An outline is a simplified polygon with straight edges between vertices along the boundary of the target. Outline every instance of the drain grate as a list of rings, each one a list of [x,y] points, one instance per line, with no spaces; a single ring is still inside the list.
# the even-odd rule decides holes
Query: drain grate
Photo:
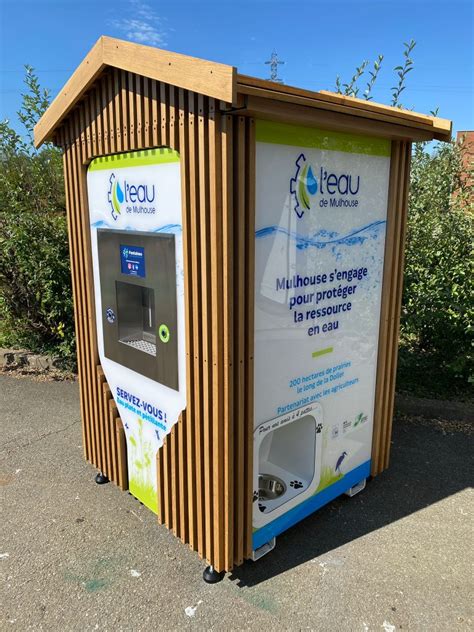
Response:
[[[126,340],[121,340],[122,343],[149,354],[156,357],[156,345],[152,343],[146,341],[142,339],[130,339]]]

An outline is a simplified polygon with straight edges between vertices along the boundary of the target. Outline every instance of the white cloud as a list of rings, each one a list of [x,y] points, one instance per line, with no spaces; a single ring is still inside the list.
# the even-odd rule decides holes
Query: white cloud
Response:
[[[128,39],[139,43],[162,47],[167,46],[167,35],[169,30],[166,26],[163,19],[159,17],[153,8],[149,5],[138,0],[129,0],[130,7],[127,12],[129,15],[122,18],[111,21],[112,26]]]

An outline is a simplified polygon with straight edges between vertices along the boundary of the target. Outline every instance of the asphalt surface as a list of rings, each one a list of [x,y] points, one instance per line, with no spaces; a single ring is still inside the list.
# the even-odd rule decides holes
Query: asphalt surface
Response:
[[[225,630],[383,630],[387,632],[398,630],[467,630],[472,623],[472,474],[473,442],[466,425],[396,421],[394,428],[391,469],[371,482],[360,496],[338,499],[278,538],[276,550],[257,563],[249,562],[216,585],[206,585],[201,579],[204,563],[155,520],[154,516],[132,497],[110,484],[99,487],[93,481],[95,470],[83,461],[77,383],[41,382],[0,375],[0,484],[1,520],[0,569],[2,574],[0,630],[177,630],[188,629]]]

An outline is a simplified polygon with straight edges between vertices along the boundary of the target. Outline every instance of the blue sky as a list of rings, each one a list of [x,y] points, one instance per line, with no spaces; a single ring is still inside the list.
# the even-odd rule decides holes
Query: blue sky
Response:
[[[473,66],[473,3],[469,0],[436,1],[412,0],[408,2],[350,0],[300,1],[267,0],[210,2],[205,0],[172,1],[110,0],[0,0],[0,82],[0,118],[9,118],[13,124],[20,104],[24,63],[36,67],[42,85],[56,94],[99,36],[104,34],[162,47],[170,50],[235,65],[241,73],[262,77],[268,77],[268,67],[264,64],[274,48],[285,63],[279,70],[285,83],[311,89],[333,89],[336,75],[347,81],[358,64],[366,59],[372,63],[379,53],[384,54],[383,67],[373,96],[376,101],[390,103],[390,89],[395,80],[393,68],[402,61],[403,42],[413,38],[418,42],[413,54],[414,70],[409,74],[402,104],[424,113],[439,106],[439,116],[453,119],[455,130],[474,129]]]

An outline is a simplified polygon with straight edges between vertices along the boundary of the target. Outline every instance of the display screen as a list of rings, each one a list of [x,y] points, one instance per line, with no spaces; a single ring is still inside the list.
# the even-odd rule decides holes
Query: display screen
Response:
[[[145,251],[144,247],[123,245],[121,243],[120,249],[121,273],[130,276],[138,276],[143,278],[146,276],[145,261]]]

